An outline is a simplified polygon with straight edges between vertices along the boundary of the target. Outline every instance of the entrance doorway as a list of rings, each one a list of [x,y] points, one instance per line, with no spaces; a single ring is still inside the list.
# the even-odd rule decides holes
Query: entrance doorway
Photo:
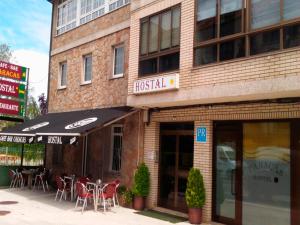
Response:
[[[292,174],[299,174],[299,166],[295,162],[299,154],[300,136],[294,134],[299,132],[299,122],[295,121],[257,121],[253,122],[218,122],[214,124],[214,179],[213,220],[230,225],[295,225],[299,224],[299,218],[297,218],[299,211],[299,200],[295,198],[298,194],[295,187],[300,182],[292,178]]]
[[[188,172],[193,166],[194,138],[194,123],[162,123],[160,127],[160,153],[159,172],[159,188],[158,205],[165,208],[183,212],[187,212],[187,206],[185,200],[185,194]]]

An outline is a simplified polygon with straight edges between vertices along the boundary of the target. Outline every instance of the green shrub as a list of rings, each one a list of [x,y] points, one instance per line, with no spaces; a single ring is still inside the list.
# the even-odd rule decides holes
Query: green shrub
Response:
[[[125,185],[122,185],[118,187],[117,191],[119,195],[123,195],[126,191],[126,189],[127,189]]]
[[[133,199],[133,194],[131,190],[129,189],[127,189],[123,194],[124,202],[126,205],[130,205],[132,203]]]
[[[205,189],[203,181],[203,177],[201,174],[199,169],[192,168],[189,172],[186,191],[185,194],[185,196],[186,202],[189,208],[201,208],[204,206],[206,197],[205,194]]]
[[[147,166],[143,163],[139,165],[135,173],[134,178],[134,183],[132,191],[135,196],[145,197],[148,196],[150,187],[150,174]]]

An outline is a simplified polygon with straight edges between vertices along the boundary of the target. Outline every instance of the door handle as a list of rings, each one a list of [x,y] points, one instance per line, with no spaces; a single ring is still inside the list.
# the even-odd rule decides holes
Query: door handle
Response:
[[[231,172],[231,193],[232,195],[236,195],[235,188],[235,177],[236,169],[232,169]]]

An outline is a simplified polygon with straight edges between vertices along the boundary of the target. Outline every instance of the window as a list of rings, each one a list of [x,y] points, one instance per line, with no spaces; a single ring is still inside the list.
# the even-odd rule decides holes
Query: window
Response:
[[[58,36],[59,35],[72,29],[88,22],[106,14],[112,11],[127,5],[130,3],[130,0],[58,0],[57,17],[57,28],[56,32]]]
[[[179,67],[179,63],[180,27],[180,9],[179,5],[169,9],[158,14],[141,19],[141,28],[140,55],[139,72],[140,76],[144,76],[159,73],[177,70]]]
[[[91,82],[92,78],[92,55],[90,54],[83,57],[83,61],[84,67],[83,65],[84,72],[83,83],[87,83]]]
[[[295,47],[300,45],[300,1],[288,0],[251,0],[247,1],[243,0],[196,0],[196,21],[194,51],[194,64],[197,66],[224,61],[288,48]],[[247,9],[246,2],[249,2]]]
[[[113,125],[112,128],[112,145],[111,164],[111,170],[114,171],[120,171],[121,167],[122,152],[123,146],[123,126],[121,125]]]
[[[124,46],[119,46],[114,48],[114,57],[113,74],[113,78],[116,78],[123,77],[124,71]]]
[[[52,145],[53,147],[52,161],[53,165],[61,165],[63,162],[63,145]]]
[[[76,21],[77,5],[77,1],[75,0],[68,0],[66,1],[62,1],[62,2],[58,7],[58,11],[57,30],[57,34],[60,34],[76,27]]]
[[[88,22],[98,17],[103,15],[105,12],[105,0],[81,0],[80,15],[80,24],[83,24]]]
[[[62,62],[64,63],[60,63],[60,75],[59,84],[59,88],[64,88],[66,87],[67,79],[67,62]]]

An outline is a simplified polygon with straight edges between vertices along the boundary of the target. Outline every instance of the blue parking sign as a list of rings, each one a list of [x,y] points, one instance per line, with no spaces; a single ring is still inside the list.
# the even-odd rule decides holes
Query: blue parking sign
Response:
[[[196,141],[202,143],[206,143],[207,141],[207,128],[205,127],[198,127],[197,130]]]

